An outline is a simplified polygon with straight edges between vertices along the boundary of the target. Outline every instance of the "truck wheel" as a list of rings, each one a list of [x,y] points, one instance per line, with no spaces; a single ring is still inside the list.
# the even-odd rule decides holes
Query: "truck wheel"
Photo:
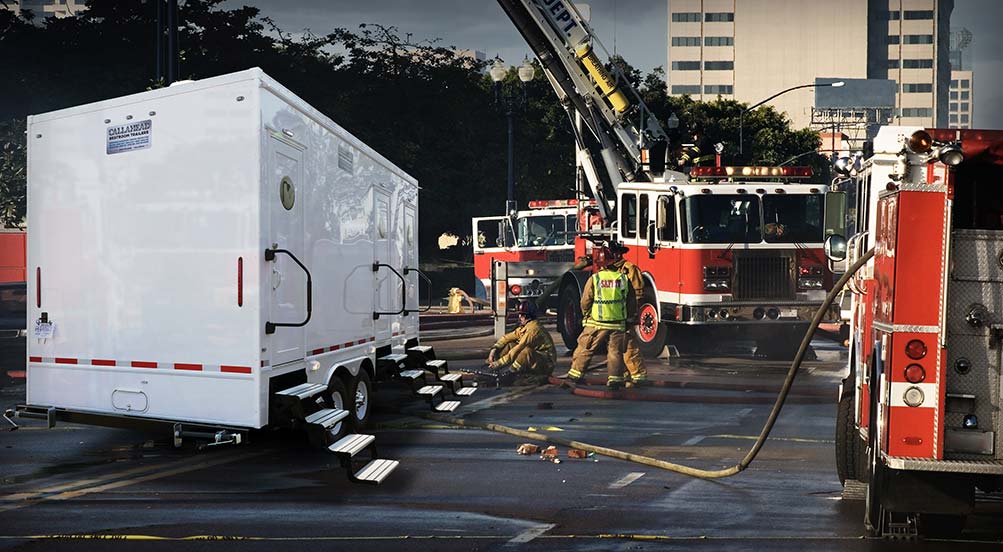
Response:
[[[644,302],[639,306],[638,317],[638,324],[636,328],[638,347],[644,357],[653,358],[661,353],[665,346],[667,331],[667,326],[660,320],[656,307],[650,297],[646,297]]]
[[[857,438],[853,422],[854,414],[854,406],[853,381],[848,379],[851,391],[847,392],[844,384],[844,392],[839,401],[837,410],[835,442],[836,469],[841,484],[845,484],[846,479],[857,479]]]
[[[373,390],[371,379],[365,369],[360,369],[359,373],[352,381],[351,390],[348,396],[353,400],[349,404],[351,427],[353,431],[357,431],[367,426],[370,420],[372,395]]]
[[[347,392],[345,385],[341,378],[337,375],[333,375],[329,381],[327,390],[322,393],[321,396],[324,408],[344,409],[348,409]],[[333,444],[337,439],[345,433],[346,425],[344,422],[339,422],[327,430],[328,441],[327,445]]]
[[[581,295],[576,285],[568,284],[562,287],[559,294],[557,325],[565,345],[568,349],[573,351],[577,344],[577,340],[582,331]]]

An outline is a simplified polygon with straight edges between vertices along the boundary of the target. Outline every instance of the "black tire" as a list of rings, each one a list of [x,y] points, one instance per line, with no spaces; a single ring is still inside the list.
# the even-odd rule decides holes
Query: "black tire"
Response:
[[[851,387],[848,393],[844,384],[844,391],[839,400],[837,411],[835,437],[835,452],[836,468],[840,483],[844,485],[847,479],[857,479],[857,445],[859,441],[854,423],[854,394],[852,390],[853,380],[847,380]]]
[[[581,293],[577,286],[571,282],[562,286],[559,294],[557,323],[558,329],[565,345],[569,350],[573,351],[577,344],[577,340],[582,331],[581,297]]]
[[[323,404],[323,408],[329,408],[348,409],[349,403],[347,399],[348,395],[345,384],[337,375],[333,375],[330,380],[327,389],[321,395],[321,400]],[[344,420],[334,425],[327,431],[328,437],[328,445],[332,444],[339,438],[347,433],[348,427]]]
[[[358,375],[353,378],[348,396],[352,398],[348,405],[350,414],[349,418],[351,431],[357,431],[366,427],[369,423],[371,416],[373,393],[373,388],[371,378],[365,369],[360,369]]]
[[[647,296],[638,308],[638,324],[635,329],[638,347],[643,356],[649,358],[656,358],[664,349],[668,332],[666,324],[658,318],[657,306],[651,296]]]

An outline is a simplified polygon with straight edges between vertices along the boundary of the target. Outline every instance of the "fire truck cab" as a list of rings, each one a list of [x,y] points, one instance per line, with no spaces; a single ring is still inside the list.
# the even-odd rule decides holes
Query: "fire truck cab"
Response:
[[[846,246],[851,264],[873,248],[873,256],[851,280],[852,310],[848,374],[840,389],[836,433],[836,466],[841,481],[866,486],[865,526],[874,535],[959,532],[973,507],[976,490],[995,492],[1003,488],[1003,421],[1000,410],[1003,339],[1003,214],[1003,132],[883,126],[874,140],[874,152],[855,179],[857,230],[848,241],[834,235],[826,244],[827,255],[837,260]]]

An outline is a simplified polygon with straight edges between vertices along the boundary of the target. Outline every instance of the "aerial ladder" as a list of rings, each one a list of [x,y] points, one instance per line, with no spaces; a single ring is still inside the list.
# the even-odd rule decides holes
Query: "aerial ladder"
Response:
[[[599,56],[610,57],[587,22],[573,5],[565,0],[497,0],[533,51],[572,122],[579,159],[587,182],[607,232],[615,218],[616,187],[620,182],[653,181],[664,173],[668,139],[663,129],[634,88],[616,67],[607,68]]]

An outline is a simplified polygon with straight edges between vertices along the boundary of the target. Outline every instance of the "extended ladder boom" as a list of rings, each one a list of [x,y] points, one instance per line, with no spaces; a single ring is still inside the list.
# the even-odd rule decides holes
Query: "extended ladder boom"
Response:
[[[549,80],[571,119],[586,178],[604,219],[608,222],[613,220],[615,187],[620,181],[653,180],[653,174],[663,172],[667,141],[666,134],[630,83],[614,68],[615,75],[610,75],[597,54],[610,58],[588,24],[574,6],[566,0],[497,0],[537,56]],[[575,114],[579,115],[584,127],[584,132],[575,122]]]

